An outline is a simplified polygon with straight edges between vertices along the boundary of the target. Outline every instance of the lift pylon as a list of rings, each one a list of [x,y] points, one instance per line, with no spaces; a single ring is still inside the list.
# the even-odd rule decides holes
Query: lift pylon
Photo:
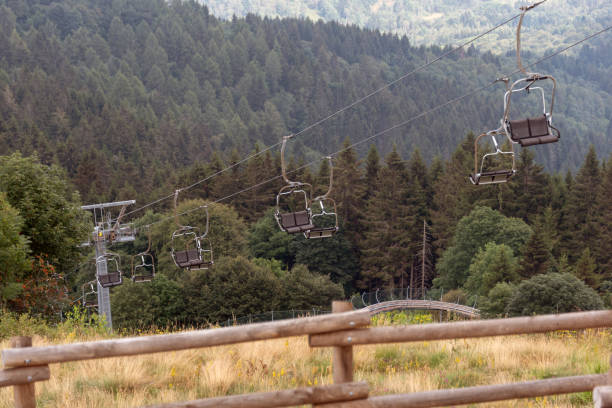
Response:
[[[106,260],[107,251],[105,246],[117,243],[134,241],[135,237],[135,232],[132,225],[122,225],[121,220],[128,205],[134,204],[135,200],[124,201],[86,205],[81,207],[82,210],[89,210],[93,211],[94,225],[91,240],[83,244],[83,246],[88,246],[93,244],[95,246],[96,266],[96,275],[98,303],[98,311],[100,316],[104,315],[107,327],[112,330],[112,319],[109,287],[103,287],[100,282],[100,276],[106,278],[108,274],[108,266]],[[118,207],[120,207],[118,217],[112,218],[112,211]]]

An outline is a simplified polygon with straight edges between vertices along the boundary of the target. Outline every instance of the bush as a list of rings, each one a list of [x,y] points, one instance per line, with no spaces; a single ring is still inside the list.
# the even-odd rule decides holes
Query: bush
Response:
[[[524,281],[519,285],[508,306],[508,313],[512,316],[559,313],[603,309],[604,305],[601,299],[596,292],[574,276],[570,274],[548,273],[550,274],[537,275],[528,280]]]
[[[43,319],[33,317],[27,314],[18,314],[0,310],[0,340],[9,338],[15,336],[31,336],[35,335],[48,336],[52,334],[52,330]]]
[[[143,283],[133,283],[127,279],[122,286],[114,288],[112,292],[113,322],[117,327],[130,328],[167,327],[183,320],[185,311],[185,306],[181,286],[162,274],[157,274],[151,282]]]
[[[484,249],[479,250],[469,267],[469,276],[464,286],[470,295],[485,297],[494,286],[501,282],[513,282],[519,279],[517,271],[518,267],[518,263],[513,254],[512,249],[504,244],[496,244],[491,242],[486,244]]]
[[[309,309],[313,307],[318,307],[324,309],[330,309],[332,300],[339,300],[344,298],[344,291],[341,285],[333,282],[328,275],[323,275],[312,272],[304,265],[297,264],[288,273],[283,276],[282,281],[285,297],[281,305],[282,309]]]
[[[516,285],[504,282],[500,282],[490,290],[486,298],[482,303],[480,310],[484,317],[503,317],[507,315],[508,311],[508,306],[516,291]]]
[[[278,310],[284,293],[281,281],[270,268],[259,266],[252,261],[242,256],[222,257],[217,260],[214,267],[208,270],[192,271],[185,271],[182,283],[186,307],[185,314],[189,322],[196,325],[218,322],[237,317],[265,312],[271,310]]]

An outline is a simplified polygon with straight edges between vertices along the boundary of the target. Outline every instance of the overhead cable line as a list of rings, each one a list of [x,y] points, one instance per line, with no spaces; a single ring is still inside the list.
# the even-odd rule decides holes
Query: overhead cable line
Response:
[[[404,74],[398,78],[371,92],[323,118],[307,126],[298,132],[293,134],[292,137],[296,137],[318,126],[361,103],[422,70],[428,67],[447,56],[452,54],[514,20],[519,17],[522,13],[518,13],[491,28],[456,47],[451,49],[432,60],[425,63]],[[182,191],[186,191],[227,171],[280,145],[281,141],[266,147],[260,151],[250,155],[212,174],[178,190]],[[174,192],[126,213],[125,216],[130,215],[174,197]],[[548,0],[544,0],[531,6],[533,8]]]
[[[406,125],[418,119],[441,109],[491,87],[499,82],[499,78],[470,92],[449,100],[443,103],[421,113],[407,120],[392,126],[332,153],[303,165],[286,173],[291,174],[324,160],[329,156],[335,156],[341,153],[375,138],[379,137],[391,131]],[[603,33],[612,29],[611,25],[553,53],[543,57],[532,63],[525,66],[525,68],[531,67],[565,52],[570,49]],[[255,184],[210,202],[212,204],[219,203],[235,196],[259,187],[282,178],[282,174]],[[140,227],[139,229],[146,228],[166,221],[175,217],[173,215]],[[188,214],[199,210],[206,207],[206,205],[202,205],[183,212],[178,214],[179,216]],[[501,77],[510,77],[520,72],[520,70],[516,70],[508,74]]]

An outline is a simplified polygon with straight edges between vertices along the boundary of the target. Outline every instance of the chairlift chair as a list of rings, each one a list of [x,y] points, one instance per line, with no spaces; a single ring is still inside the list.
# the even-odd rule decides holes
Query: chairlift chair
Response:
[[[507,90],[504,96],[504,115],[502,121],[502,126],[509,139],[514,143],[519,143],[522,147],[557,142],[560,138],[560,134],[559,130],[552,126],[552,117],[555,98],[556,84],[555,78],[550,75],[544,75],[537,73],[530,73],[522,66],[520,54],[520,32],[524,15],[532,7],[524,7],[518,24],[516,37],[517,41],[517,64],[520,71],[526,76],[515,81]],[[532,91],[537,91],[541,94],[543,113],[539,116],[528,117],[523,119],[510,119],[510,111],[512,95],[524,92],[528,93]],[[552,87],[549,111],[547,110],[544,89],[540,86],[533,86],[539,81],[546,81],[548,80],[552,82]]]
[[[502,151],[499,146],[496,137],[501,134],[502,130],[500,129],[487,132],[480,135],[476,138],[474,146],[474,173],[469,175],[470,180],[474,185],[495,184],[507,182],[516,172],[515,167],[515,158],[513,146],[510,142],[511,151]],[[511,169],[493,170],[484,171],[487,157],[501,156],[505,155],[511,156],[512,164]],[[479,161],[478,145],[481,138],[486,136],[490,136],[495,150],[494,152],[484,154],[480,163],[480,168],[478,167]]]
[[[121,285],[123,283],[122,272],[120,268],[120,259],[119,255],[111,252],[108,252],[96,258],[96,263],[97,265],[103,262],[107,263],[106,264],[107,274],[103,275],[101,274],[97,274],[97,279],[101,286],[105,288]],[[97,268],[98,271],[101,268]]]
[[[93,308],[98,306],[97,297],[96,282],[95,280],[86,283],[82,285],[82,303],[83,307],[88,308]]]
[[[304,236],[308,239],[325,238],[332,237],[339,230],[336,204],[334,200],[329,197],[333,184],[333,166],[331,156],[326,157],[328,158],[330,169],[330,182],[328,190],[324,195],[314,198],[309,206],[311,210],[311,221],[314,227],[304,232]],[[313,203],[319,203],[316,211],[316,204],[313,207]]]
[[[285,148],[287,140],[292,136],[283,137],[281,152],[281,166],[283,179],[288,184],[283,186],[277,195],[276,200],[276,205],[275,218],[281,230],[290,234],[303,233],[315,227],[312,222],[311,210],[309,206],[312,187],[310,184],[295,181],[291,181],[287,178],[284,155]],[[303,197],[304,203],[304,210],[292,211],[287,204],[290,200],[297,196],[300,202]]]
[[[175,219],[178,229],[172,233],[172,237],[171,254],[176,266],[183,269],[194,270],[207,269],[214,264],[212,246],[210,241],[207,237],[209,225],[209,215],[207,206],[204,206],[206,213],[206,229],[203,235],[199,235],[199,229],[196,227],[181,225],[178,220],[177,205],[179,190],[176,189],[174,203]]]
[[[136,255],[132,256],[132,266],[131,270],[132,274],[131,278],[133,282],[137,283],[142,282],[148,282],[152,280],[155,275],[155,271],[154,258],[150,252],[151,246],[151,233],[149,228],[148,231],[148,246],[146,250]],[[135,263],[137,258],[141,259]]]

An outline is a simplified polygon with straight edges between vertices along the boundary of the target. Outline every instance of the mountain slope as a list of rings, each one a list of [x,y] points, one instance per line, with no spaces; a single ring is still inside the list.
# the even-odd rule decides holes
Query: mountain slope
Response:
[[[44,161],[62,164],[87,201],[110,200],[118,196],[142,198],[180,184],[177,171],[198,162],[236,160],[259,145],[274,145],[283,134],[294,133],[393,80],[445,51],[438,47],[411,47],[406,39],[343,25],[292,19],[274,20],[253,17],[226,22],[211,16],[207,8],[192,2],[179,2],[66,0],[52,3],[0,0],[0,155],[19,150],[27,154],[36,151]],[[437,63],[294,139],[293,153],[308,158],[337,150],[346,137],[356,142],[472,90],[516,68],[513,58],[480,53],[472,48]],[[576,167],[592,142],[604,157],[611,151],[609,142],[612,93],[609,47],[597,48],[585,46],[580,57],[555,57],[537,68],[557,75],[560,85],[554,120],[563,133],[562,143],[534,148],[540,160],[552,170]],[[447,157],[468,131],[480,132],[497,126],[501,114],[503,90],[500,85],[451,105],[373,140],[384,155],[395,144],[404,157],[417,147],[428,160],[438,154]],[[365,155],[366,143],[358,151]]]

